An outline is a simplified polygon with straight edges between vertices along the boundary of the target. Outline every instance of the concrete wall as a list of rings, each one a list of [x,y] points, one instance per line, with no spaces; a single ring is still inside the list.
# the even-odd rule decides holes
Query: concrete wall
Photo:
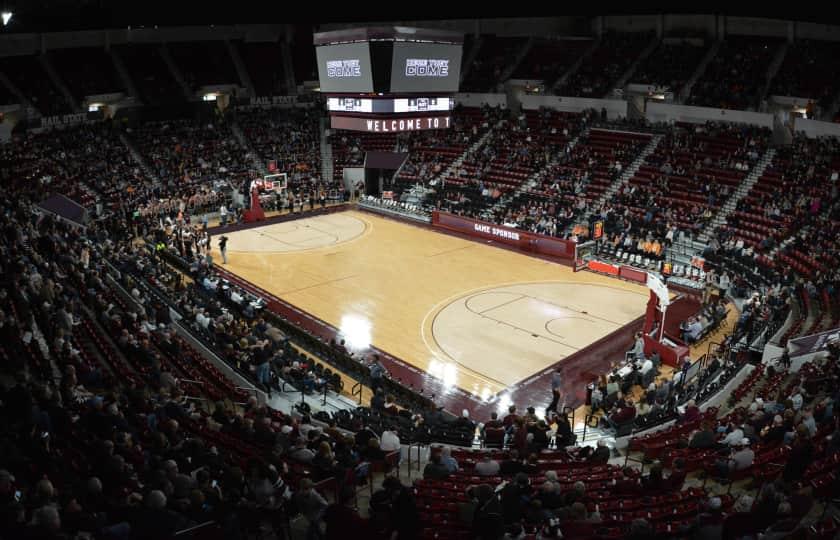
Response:
[[[604,107],[607,111],[607,117],[610,119],[623,118],[627,116],[627,102],[623,100],[579,98],[575,97],[523,95],[521,98],[522,108],[528,110],[534,110],[544,107],[561,111],[570,112],[580,112],[587,109],[595,109],[599,111]]]
[[[114,29],[90,31],[62,32],[39,34],[14,34],[0,35],[0,56],[10,56],[39,53],[49,49],[87,47],[103,47],[115,44],[134,43],[149,43],[240,39],[246,41],[277,41],[284,31],[282,25],[258,24],[259,25],[208,26]]]
[[[757,36],[776,37],[787,38],[792,29],[792,22],[783,20],[773,19],[741,17],[726,17],[726,27],[727,35],[736,35]]]
[[[673,34],[678,35],[685,34],[686,32],[693,33],[701,32],[710,37],[716,36],[716,16],[699,14],[695,15],[691,14],[676,14],[674,15],[664,15],[664,35],[669,35]]]
[[[524,17],[522,18],[476,19],[429,20],[407,20],[391,21],[391,24],[396,25],[448,30],[470,34],[493,34],[501,36],[554,36],[558,35],[573,36],[587,36],[592,34],[588,31],[588,17]],[[340,23],[321,25],[320,31],[327,31],[362,26],[382,26],[390,23],[376,22],[361,22],[352,24]]]
[[[794,119],[794,125],[795,131],[804,133],[809,137],[813,138],[823,136],[840,137],[840,124],[835,123],[799,118]]]
[[[840,41],[840,26],[822,24],[805,22],[796,22],[794,25],[794,34],[797,39],[812,39],[819,40]]]
[[[646,108],[646,118],[652,122],[669,122],[674,121],[698,123],[704,123],[708,121],[723,121],[749,124],[773,128],[773,114],[744,111],[739,111],[702,107],[677,105],[654,102],[648,102]]]
[[[604,30],[613,30],[623,32],[633,32],[656,31],[661,23],[662,16],[657,14],[655,15],[630,15],[608,16],[603,17]]]

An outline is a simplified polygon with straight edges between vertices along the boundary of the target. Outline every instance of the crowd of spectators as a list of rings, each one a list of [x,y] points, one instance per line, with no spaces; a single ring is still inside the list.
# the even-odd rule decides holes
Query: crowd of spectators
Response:
[[[838,94],[838,88],[830,73],[840,67],[838,57],[840,49],[836,43],[816,40],[800,39],[788,45],[784,61],[771,83],[770,95],[798,97],[809,101],[800,105],[806,106],[812,102],[816,107],[807,113],[809,118],[821,118],[821,112],[828,110]]]
[[[179,185],[188,185],[199,184],[211,185],[218,179],[246,178],[250,167],[240,146],[231,133],[229,125],[221,118],[198,120],[175,120],[145,123],[130,131],[129,135],[155,174],[165,186],[171,189]]]
[[[661,241],[674,242],[675,228],[694,236],[710,222],[716,211],[734,192],[740,182],[755,165],[767,146],[768,133],[764,130],[723,123],[709,123],[705,125],[687,128],[677,127],[667,134],[629,182],[620,188],[610,201],[615,210],[639,228],[653,232]]]
[[[573,65],[593,44],[593,39],[537,39],[533,44],[525,57],[514,72],[511,78],[521,80],[543,80],[547,89],[552,88],[554,82],[570,69]]]
[[[237,111],[236,121],[259,158],[265,163],[274,162],[273,172],[289,174],[289,185],[297,187],[311,183],[317,185],[321,175],[320,128],[319,122],[322,112],[317,105],[311,108],[271,109],[256,109]]]
[[[0,70],[33,106],[38,111],[45,116],[73,113],[72,107],[50,81],[44,68],[35,55],[24,55],[22,56],[5,56],[0,59]]]
[[[203,86],[230,84],[238,87],[241,83],[230,54],[224,41],[204,41],[202,42],[173,42],[165,45],[168,49],[186,84],[192,90],[198,90]]]
[[[467,92],[483,92],[494,91],[496,87],[501,81],[502,74],[512,63],[527,41],[525,37],[507,37],[491,35],[482,35],[480,39],[480,47],[474,61],[469,67],[465,66],[461,69],[467,70],[466,77],[460,85],[461,90]],[[465,49],[464,54],[470,53]]]
[[[159,44],[129,43],[122,45],[114,45],[111,52],[119,57],[130,74],[144,104],[155,106],[182,103],[186,100],[182,89],[173,76],[160,53],[160,48]]]
[[[632,83],[652,85],[659,87],[667,87],[677,97],[685,84],[689,80],[709,47],[697,43],[695,40],[681,40],[674,38],[665,38],[651,55],[644,59],[632,76]]]
[[[587,58],[583,62],[575,72],[571,74],[557,90],[558,95],[581,97],[604,98],[614,85],[641,53],[654,37],[653,32],[624,33],[608,31],[601,38],[600,43],[593,53]]]
[[[755,111],[759,109],[763,91],[768,81],[768,70],[771,62],[781,45],[781,41],[768,39],[737,36],[729,36],[721,45],[717,53],[707,66],[701,77],[694,83],[687,104],[717,108]]]
[[[25,135],[0,148],[4,193],[0,195],[2,351],[6,376],[0,408],[5,425],[0,487],[4,533],[12,538],[60,538],[84,531],[115,538],[160,538],[191,525],[214,520],[228,538],[240,538],[260,524],[282,531],[289,513],[302,513],[315,534],[325,521],[328,536],[357,519],[363,527],[406,535],[422,526],[409,489],[390,476],[371,505],[371,520],[363,523],[350,508],[347,488],[367,479],[370,465],[399,449],[400,430],[444,425],[438,411],[402,412],[390,396],[378,390],[370,406],[375,414],[352,416],[324,427],[306,414],[291,416],[259,406],[206,368],[202,384],[188,383],[189,367],[177,360],[191,349],[174,331],[168,307],[148,286],[161,293],[222,359],[270,393],[289,380],[312,392],[336,382],[291,344],[287,336],[259,315],[259,308],[214,273],[208,255],[209,235],[187,217],[213,210],[227,201],[211,184],[244,175],[249,169],[224,117],[202,122],[182,120],[141,125],[127,133],[151,166],[156,178],[147,176],[119,139],[119,128],[105,123]],[[489,131],[489,135],[440,186],[437,204],[450,209],[454,198],[468,213],[483,211],[557,158],[559,164],[538,181],[542,192],[508,200],[493,219],[557,236],[577,214],[586,211],[593,178],[603,172],[610,184],[639,151],[639,141],[619,141],[604,150],[591,133],[571,149],[567,142],[586,128],[588,115],[567,117],[544,111],[504,119],[504,111],[487,108],[456,121],[456,129],[445,134],[427,133],[389,139],[394,148],[427,149],[430,162],[411,162],[411,167],[443,168],[448,162],[437,149],[465,148]],[[686,211],[694,219],[721,205],[764,150],[766,132],[724,124],[710,124],[691,131],[676,127],[646,161],[654,176],[648,184],[630,182],[594,214],[605,220],[609,241],[658,257],[684,224]],[[748,417],[732,415],[714,429],[708,471],[721,476],[748,469],[779,435],[790,448],[780,484],[758,498],[775,502],[779,515],[761,524],[788,527],[795,494],[789,483],[802,479],[811,464],[834,455],[839,437],[825,438],[835,427],[836,357],[807,371],[801,383],[753,406]],[[747,202],[767,208],[766,218],[789,219],[800,232],[781,253],[811,266],[806,280],[783,268],[764,296],[747,300],[735,331],[779,316],[790,297],[789,286],[816,297],[821,290],[837,293],[838,207],[834,140],[803,141],[778,154],[789,196]],[[558,523],[584,521],[596,513],[573,504],[590,502],[577,488],[566,494],[552,486],[540,493],[550,514],[541,511],[528,484],[552,435],[571,446],[575,437],[563,415],[541,420],[532,409],[482,426],[507,431],[507,442],[518,453],[496,470],[491,460],[474,470],[481,476],[524,474],[499,490],[505,525],[559,528]],[[314,112],[275,112],[266,128],[255,115],[237,118],[260,154],[304,178],[318,163],[318,142]],[[102,217],[83,232],[31,213],[31,204],[56,191],[79,201]],[[617,398],[606,417],[613,425],[652,412],[661,388],[655,383],[640,401]],[[162,242],[191,265],[190,284],[174,273],[154,251],[132,241],[137,233],[156,246]],[[433,452],[423,477],[443,481],[461,474],[458,459],[445,449]],[[757,253],[723,230],[708,255],[750,260]],[[309,479],[335,482],[339,501],[329,507]],[[466,434],[480,427],[466,415],[445,425]],[[484,487],[472,492],[486,511],[496,500]],[[718,517],[695,528],[723,521],[719,501],[710,500],[709,511]],[[600,464],[609,450],[597,447],[585,461]],[[113,276],[130,291],[127,299],[110,284]],[[749,289],[735,278],[732,292]],[[642,482],[661,482],[659,470]],[[111,213],[98,211],[97,202],[109,205]],[[678,197],[670,183],[682,185]]]
[[[81,48],[77,49],[57,49],[49,52],[48,58],[79,104],[88,96],[125,91],[124,84],[119,78],[115,67],[107,51],[101,48]]]

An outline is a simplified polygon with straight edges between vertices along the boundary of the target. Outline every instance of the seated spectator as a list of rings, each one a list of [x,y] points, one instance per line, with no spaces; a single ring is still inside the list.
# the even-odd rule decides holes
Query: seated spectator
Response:
[[[497,476],[500,472],[500,466],[498,462],[492,458],[490,454],[485,454],[482,458],[482,460],[475,464],[474,469],[475,474],[482,476]]]
[[[678,458],[673,462],[672,471],[668,479],[668,488],[673,491],[677,491],[682,489],[686,477],[685,462],[683,458]]]
[[[711,428],[711,424],[706,423],[692,433],[689,440],[688,447],[692,449],[708,449],[712,448],[716,445],[715,434]]]
[[[705,510],[698,515],[693,527],[695,538],[721,538],[723,527],[722,502],[719,497],[711,497],[705,503]]]
[[[699,408],[696,404],[695,400],[691,399],[686,404],[685,412],[680,418],[680,423],[691,423],[701,418],[702,414]]]
[[[441,455],[438,453],[432,453],[429,462],[424,469],[423,478],[429,480],[442,480],[447,478],[450,473],[446,466],[441,463]]]
[[[728,459],[720,460],[716,462],[717,471],[721,478],[727,478],[731,472],[743,470],[751,467],[754,461],[755,455],[754,451],[750,447],[750,439],[743,438],[737,448],[733,449]]]
[[[459,470],[459,466],[457,460],[451,456],[451,448],[447,447],[443,447],[441,450],[441,462],[448,471],[450,473],[454,473]]]
[[[636,414],[636,410],[631,400],[627,399],[624,403],[617,403],[612,412],[608,415],[602,418],[605,424],[614,429],[626,424],[634,419]]]
[[[307,447],[306,440],[301,437],[297,439],[294,447],[289,454],[289,458],[301,463],[311,463],[316,454],[313,451]]]
[[[500,474],[507,476],[516,474],[522,471],[523,464],[518,452],[515,448],[510,450],[509,458],[503,461],[500,466]]]

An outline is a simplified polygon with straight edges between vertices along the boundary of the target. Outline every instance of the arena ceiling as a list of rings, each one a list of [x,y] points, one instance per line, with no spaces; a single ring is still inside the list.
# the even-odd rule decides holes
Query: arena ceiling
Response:
[[[384,2],[364,4],[350,3],[297,3],[281,0],[240,0],[233,2],[182,0],[171,1],[151,0],[143,1],[121,0],[0,0],[0,9],[13,12],[14,16],[7,28],[0,28],[0,32],[36,32],[153,26],[267,23],[275,24],[288,23],[312,26],[329,23],[350,23],[364,21],[437,20],[469,18],[489,18],[551,16],[569,16],[590,17],[600,15],[675,13],[719,13],[737,16],[763,17],[840,24],[840,12],[833,12],[824,7],[822,14],[818,8],[802,14],[769,6],[744,4],[734,7],[724,4],[705,3],[688,6],[676,6],[671,2],[637,2],[631,5],[624,3],[598,2],[597,10],[585,4],[566,3],[562,4],[535,2],[514,11],[509,3],[500,3],[496,6],[484,4],[478,13],[473,3],[454,4],[441,2],[403,3]]]

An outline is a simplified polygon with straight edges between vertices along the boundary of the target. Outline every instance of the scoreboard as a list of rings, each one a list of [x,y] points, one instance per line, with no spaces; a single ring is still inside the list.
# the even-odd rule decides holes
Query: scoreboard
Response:
[[[429,112],[451,112],[454,108],[454,99],[450,97],[424,97],[402,98],[372,98],[350,97],[328,97],[327,102],[327,110],[331,112],[358,113],[406,113]]]
[[[458,91],[462,61],[463,35],[454,32],[403,27],[377,27],[344,30],[315,34],[314,38],[321,92],[327,96],[327,110],[331,116],[331,128],[375,132],[393,132],[448,128],[452,124],[451,113],[454,108],[453,94]]]

